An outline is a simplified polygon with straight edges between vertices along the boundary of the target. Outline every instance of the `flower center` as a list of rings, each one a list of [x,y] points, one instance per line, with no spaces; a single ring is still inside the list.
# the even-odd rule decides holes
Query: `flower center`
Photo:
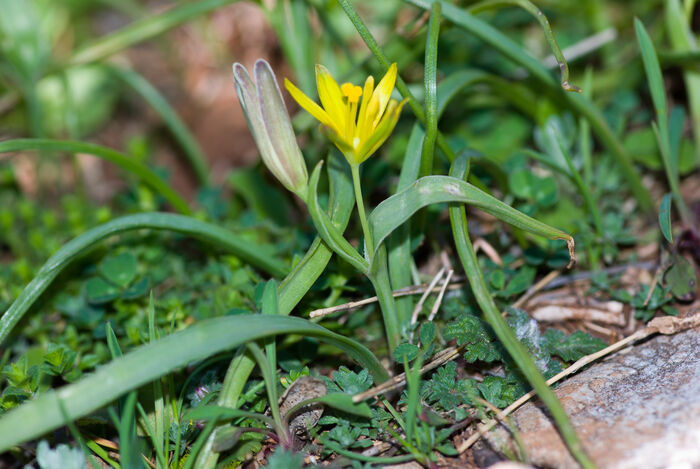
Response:
[[[344,83],[341,87],[341,91],[348,99],[348,103],[358,103],[363,91],[361,87],[354,85],[351,83]]]

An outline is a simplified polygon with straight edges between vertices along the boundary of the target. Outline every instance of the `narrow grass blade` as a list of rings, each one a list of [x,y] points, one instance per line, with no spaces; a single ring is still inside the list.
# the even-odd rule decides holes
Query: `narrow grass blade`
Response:
[[[197,141],[185,124],[165,98],[152,84],[136,71],[118,67],[110,67],[111,71],[120,79],[140,94],[143,98],[161,117],[175,139],[180,145],[200,184],[205,186],[209,184],[209,173],[205,156]]]
[[[232,408],[213,405],[196,407],[182,417],[184,421],[193,420],[211,420],[217,418],[220,420],[239,418],[246,418],[255,419],[269,424],[273,423],[272,419],[263,414],[256,413]]]
[[[217,318],[203,321],[157,341],[143,346],[103,366],[79,381],[54,391],[48,391],[37,398],[5,414],[0,420],[0,452],[6,451],[13,446],[37,437],[66,423],[59,407],[63,406],[69,419],[76,419],[100,408],[125,393],[189,363],[238,346],[248,342],[280,334],[296,334],[315,337],[340,349],[372,373],[376,382],[381,383],[390,377],[371,351],[354,340],[335,333],[301,318],[259,315],[241,315]]]
[[[349,0],[337,0],[341,7],[344,11],[363,40],[375,57],[387,71],[391,63],[379,46],[377,42],[352,5]],[[408,99],[408,105],[419,120],[425,125],[426,119],[425,113],[420,104],[410,91],[400,75],[397,75],[396,82],[396,88],[403,97]],[[438,131],[436,139],[437,145],[450,161],[454,160],[456,156],[455,152],[451,148],[442,134]]]
[[[289,315],[292,310],[321,275],[332,255],[330,248],[318,237],[313,242],[305,255],[279,285],[278,309],[280,315]],[[354,198],[349,168],[341,154],[332,151],[329,157],[327,166],[330,188],[329,206],[327,212],[334,227],[340,232],[344,232],[348,224],[354,205]]]
[[[663,132],[668,132],[667,105],[666,97],[660,65],[652,42],[644,26],[639,19],[635,19],[635,30],[640,47],[647,78],[649,88],[659,124]]]
[[[136,434],[136,430],[135,409],[138,395],[136,391],[132,391],[128,395],[125,401],[125,405],[121,410],[121,414],[118,427],[119,440],[120,444],[119,448],[120,462],[122,466],[130,468],[145,467],[143,460],[141,460],[138,442]],[[69,417],[67,415],[62,418]]]
[[[314,47],[314,36],[313,29],[310,23],[307,9],[312,6],[305,0],[290,0],[275,5],[271,10],[267,10],[268,17],[276,32],[284,52],[284,56],[289,62],[293,69],[301,89],[307,94],[311,94],[315,88],[314,66],[315,62]]]
[[[321,275],[333,253],[320,237],[316,237],[305,255],[292,271],[280,284],[278,291],[278,314],[285,316],[289,315],[293,309]],[[337,231],[344,232],[354,205],[353,189],[348,166],[341,155],[336,152],[331,152],[328,158],[328,172],[330,183],[330,192],[328,214]],[[254,360],[243,354],[231,360],[217,404],[221,406],[236,407],[240,396],[254,366]],[[218,454],[214,449],[216,431],[198,456],[196,464],[199,469],[210,469],[215,468],[218,460]]]
[[[658,218],[660,228],[664,237],[669,243],[673,243],[672,229],[671,218],[671,204],[672,196],[669,192],[663,198],[660,204]]]
[[[606,146],[616,159],[632,191],[643,209],[651,210],[653,206],[650,195],[641,182],[641,178],[632,164],[629,156],[605,120],[602,114],[592,102],[578,93],[565,92],[546,68],[519,45],[492,26],[482,21],[460,8],[452,4],[441,0],[406,0],[407,2],[428,11],[436,1],[440,1],[443,9],[443,17],[474,35],[516,63],[524,67],[542,88],[540,92],[545,93],[553,93],[561,99],[572,110],[588,119],[592,128],[602,143]],[[342,3],[347,0],[337,0]]]
[[[675,161],[671,148],[667,103],[661,70],[657,55],[653,44],[643,24],[639,19],[635,18],[635,29],[641,52],[649,88],[655,108],[657,118],[656,123],[652,123],[652,127],[656,135],[668,182],[681,217],[687,225],[693,226],[692,217],[681,195],[677,161]]]
[[[569,83],[569,72],[568,65],[560,48],[557,43],[548,20],[544,14],[538,7],[528,0],[483,0],[481,2],[471,5],[466,9],[469,13],[476,14],[487,10],[496,9],[506,6],[517,6],[523,9],[529,13],[539,22],[545,37],[550,46],[552,53],[556,60],[561,72],[561,86],[564,90],[581,92],[579,88]]]
[[[411,223],[408,219],[404,224],[397,228],[388,241],[388,257],[391,286],[394,291],[408,286],[412,284],[411,266],[414,261],[411,255]],[[417,180],[420,169],[422,144],[425,133],[420,125],[416,122],[410,135],[398,182],[397,191],[401,191]],[[395,299],[396,309],[401,323],[409,321],[413,308],[413,299],[410,295]]]
[[[191,214],[192,212],[187,203],[176,191],[146,166],[138,161],[113,149],[95,144],[76,141],[45,139],[14,139],[0,142],[0,153],[33,150],[51,151],[89,154],[98,157],[115,164],[130,174],[134,175],[159,194],[178,211],[184,214]]]
[[[301,409],[311,404],[320,403],[348,414],[355,415],[362,417],[369,418],[373,417],[369,405],[363,402],[359,405],[353,401],[353,396],[348,394],[340,393],[331,393],[316,398],[308,399],[297,404],[289,410],[286,419],[292,417]]]
[[[161,461],[165,460],[165,455],[167,452],[167,445],[169,441],[168,432],[170,427],[168,416],[166,410],[165,397],[161,380],[160,378],[154,380],[152,384],[153,394],[154,428],[151,433],[155,451]],[[149,302],[147,314],[148,320],[149,343],[155,342],[159,337],[159,332],[156,325],[156,321],[155,304],[152,290],[149,296]]]
[[[61,248],[44,264],[36,275],[0,319],[0,344],[4,343],[12,329],[58,275],[62,271],[75,260],[82,256],[98,242],[117,234],[138,229],[151,229],[172,231],[195,237],[228,250],[250,264],[275,276],[282,276],[286,270],[284,263],[261,252],[260,247],[253,245],[248,240],[242,240],[232,233],[216,225],[182,215],[163,213],[144,213],[118,218],[94,228],[75,238]]]
[[[433,158],[437,133],[438,114],[437,109],[437,65],[438,43],[442,8],[440,3],[434,3],[431,8],[431,12],[426,43],[424,71],[425,101],[425,124],[426,132],[423,143],[420,174],[423,176],[431,175],[433,168]]]
[[[196,2],[182,1],[176,6],[163,13],[154,15],[140,20],[95,41],[79,50],[70,60],[69,64],[83,64],[98,61],[108,57],[135,44],[155,37],[179,25],[227,4],[233,3],[237,0],[202,0]]]
[[[268,402],[275,426],[276,432],[281,444],[288,446],[290,442],[290,437],[288,433],[287,427],[283,424],[280,412],[278,401],[279,397],[277,391],[277,387],[276,370],[271,367],[267,357],[260,347],[254,341],[250,341],[246,343],[247,350],[254,358],[263,377],[265,383],[265,387],[267,392]]]
[[[692,17],[692,8],[690,13],[684,12],[679,0],[667,0],[665,8],[665,13],[666,27],[673,51],[680,54],[687,53],[699,53],[695,38],[689,26],[688,18]],[[683,74],[687,95],[689,111],[690,111],[694,137],[696,144],[696,155],[700,164],[700,72],[688,68],[683,70]],[[688,62],[684,61],[683,66]],[[687,2],[687,4],[692,4],[692,2]]]
[[[473,293],[487,320],[501,342],[551,413],[563,438],[572,454],[585,469],[595,468],[594,464],[584,452],[576,433],[563,408],[553,392],[548,386],[545,379],[540,373],[525,347],[518,341],[514,333],[503,318],[490,294],[477,260],[476,255],[470,240],[467,225],[466,213],[463,207],[452,205],[449,209],[454,241]],[[466,170],[466,160],[457,160],[449,174],[461,179],[464,175]]]

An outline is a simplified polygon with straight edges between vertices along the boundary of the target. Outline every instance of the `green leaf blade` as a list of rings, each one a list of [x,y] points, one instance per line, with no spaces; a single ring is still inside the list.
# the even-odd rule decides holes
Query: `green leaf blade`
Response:
[[[316,337],[341,349],[370,371],[379,383],[389,379],[387,372],[369,349],[353,340],[335,333],[301,318],[260,315],[242,315],[217,318],[201,322],[157,341],[150,343],[116,359],[75,383],[45,394],[9,412],[0,419],[0,453],[21,442],[27,441],[66,423],[62,409],[68,419],[75,419],[100,408],[123,394],[190,362],[202,359],[224,350],[228,350],[244,343],[281,334],[296,334]]]
[[[668,193],[662,198],[659,209],[658,219],[660,228],[664,237],[669,243],[673,243],[672,227],[671,220],[671,212],[672,194]]]

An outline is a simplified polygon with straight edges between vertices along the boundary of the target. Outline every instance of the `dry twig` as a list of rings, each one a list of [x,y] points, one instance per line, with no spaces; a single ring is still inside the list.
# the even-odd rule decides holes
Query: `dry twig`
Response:
[[[667,335],[674,334],[680,331],[700,326],[700,313],[684,318],[667,316],[653,319],[648,326],[621,340],[593,354],[588,355],[578,360],[574,364],[548,380],[546,384],[551,385],[576,372],[585,366],[603,357],[656,333]],[[498,419],[491,420],[483,425],[479,425],[477,432],[459,446],[458,452],[462,453],[470,447],[484,434],[489,431],[504,417],[510,414],[533,397],[536,393],[532,390],[504,409]]]

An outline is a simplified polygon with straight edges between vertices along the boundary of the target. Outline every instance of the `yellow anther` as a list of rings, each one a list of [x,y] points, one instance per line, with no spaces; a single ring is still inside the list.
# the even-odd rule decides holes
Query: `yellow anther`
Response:
[[[353,84],[348,82],[349,83],[344,83],[341,87],[341,91],[343,95],[347,97],[349,103],[357,103],[362,94],[362,88]]]

